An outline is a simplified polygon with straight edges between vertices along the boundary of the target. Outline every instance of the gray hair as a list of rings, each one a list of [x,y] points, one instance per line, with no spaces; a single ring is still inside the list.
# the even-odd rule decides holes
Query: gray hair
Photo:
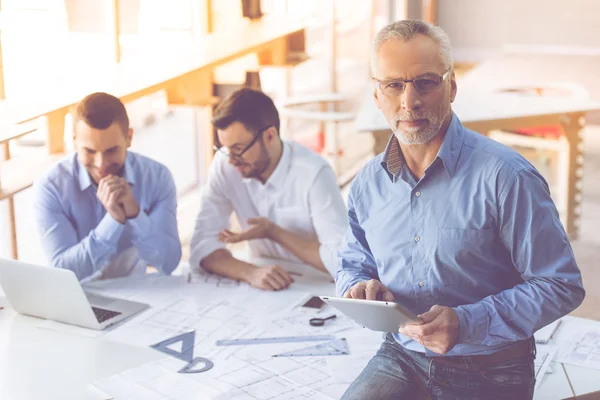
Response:
[[[371,60],[372,71],[375,71],[375,63],[377,55],[382,45],[387,41],[391,39],[406,41],[418,34],[424,35],[437,43],[440,48],[440,55],[445,68],[448,69],[452,67],[453,63],[450,40],[449,36],[439,27],[422,20],[402,20],[391,23],[380,30],[374,39],[373,44]]]

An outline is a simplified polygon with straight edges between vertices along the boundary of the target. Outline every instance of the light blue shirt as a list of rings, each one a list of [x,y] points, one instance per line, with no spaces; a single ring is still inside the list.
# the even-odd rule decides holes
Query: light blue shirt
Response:
[[[349,227],[338,254],[339,261],[336,279],[337,293],[341,295],[358,282],[377,278],[394,294],[396,301],[417,314],[427,311],[435,304],[453,307],[459,319],[459,342],[447,355],[489,354],[502,349],[519,340],[530,338],[536,330],[570,312],[581,303],[585,295],[580,274],[569,242],[545,180],[530,163],[513,150],[464,127],[455,114],[436,158],[418,182],[403,162],[397,176],[390,173],[386,162],[390,147],[397,138],[392,137],[385,152],[372,160],[363,168],[353,182],[348,199]],[[406,348],[437,355],[407,337],[396,333],[395,339]]]
[[[129,184],[140,209],[138,216],[121,224],[107,213],[96,194],[96,186],[75,154],[67,156],[35,183],[35,207],[37,224],[45,251],[54,267],[72,270],[81,281],[99,278],[109,278],[145,272],[146,266],[151,265],[164,274],[170,274],[177,266],[182,256],[176,217],[176,189],[171,173],[164,165],[136,153],[128,152],[124,170],[124,178]]]

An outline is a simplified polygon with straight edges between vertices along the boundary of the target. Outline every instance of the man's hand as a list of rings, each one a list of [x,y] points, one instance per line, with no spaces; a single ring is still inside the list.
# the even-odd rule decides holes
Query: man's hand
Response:
[[[418,315],[419,319],[423,322],[419,325],[415,324],[408,324],[399,328],[399,333],[405,335],[418,342],[433,352],[440,354],[445,354],[451,350],[458,341],[459,329],[459,321],[454,309],[444,306],[434,305],[428,312]]]
[[[272,234],[276,227],[276,226],[273,222],[266,218],[251,218],[246,221],[251,227],[245,231],[239,233],[235,233],[228,230],[218,233],[218,240],[225,243],[236,243],[249,240],[266,238],[270,239]]]
[[[264,290],[275,291],[281,290],[287,288],[294,281],[288,272],[279,266],[270,266],[266,267],[255,267],[249,274],[247,280],[251,286]]]
[[[124,210],[122,207],[120,198],[123,192],[123,187],[119,177],[112,175],[108,175],[100,180],[98,185],[97,196],[100,201],[108,213],[116,220],[123,225],[127,218]]]
[[[132,192],[131,187],[124,178],[119,178],[122,186],[122,194],[119,201],[120,201],[125,214],[128,219],[137,217],[139,213],[140,209],[138,204]]]
[[[374,300],[391,301],[395,301],[393,294],[379,281],[374,279],[367,281],[363,281],[356,284],[347,291],[346,292],[343,297],[347,298],[358,299]]]

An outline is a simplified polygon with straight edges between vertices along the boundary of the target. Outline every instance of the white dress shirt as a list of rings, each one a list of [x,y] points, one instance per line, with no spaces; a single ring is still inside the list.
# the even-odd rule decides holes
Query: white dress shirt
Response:
[[[343,237],[348,225],[345,206],[338,187],[335,175],[328,163],[322,157],[305,147],[293,141],[284,141],[281,159],[270,177],[264,185],[258,179],[244,178],[228,161],[228,157],[217,151],[210,169],[208,180],[202,191],[200,211],[196,221],[195,229],[191,242],[190,264],[197,267],[203,259],[218,249],[225,248],[225,244],[217,240],[218,233],[229,227],[231,213],[236,212],[242,230],[250,229],[247,219],[263,217],[267,218],[279,226],[302,237],[319,240],[320,246],[319,253],[323,263],[333,277],[337,267],[337,248]],[[268,239],[256,239],[248,242],[251,257],[273,258],[299,262],[298,258],[276,242]]]

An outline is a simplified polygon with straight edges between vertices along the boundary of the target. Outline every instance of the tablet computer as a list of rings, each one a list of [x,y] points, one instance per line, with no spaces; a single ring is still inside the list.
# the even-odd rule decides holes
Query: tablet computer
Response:
[[[403,306],[394,302],[354,299],[336,297],[320,296],[322,300],[329,304],[360,325],[374,331],[389,332],[397,333],[399,328],[409,322],[421,322],[415,315]]]

